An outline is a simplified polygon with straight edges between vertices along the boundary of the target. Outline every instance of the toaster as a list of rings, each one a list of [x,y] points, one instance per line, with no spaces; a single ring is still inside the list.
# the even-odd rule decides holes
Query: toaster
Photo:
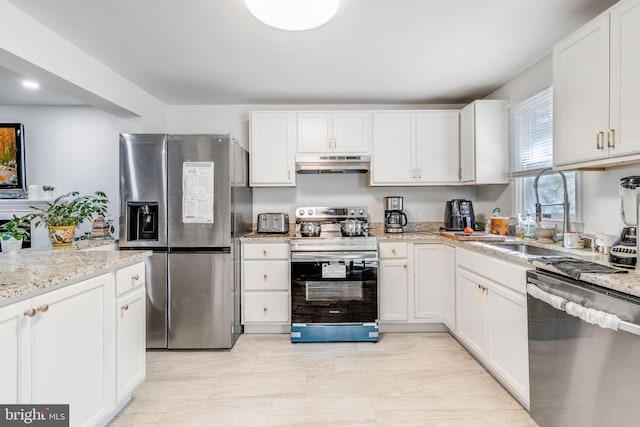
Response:
[[[259,213],[257,220],[257,233],[289,233],[289,215],[286,213]]]

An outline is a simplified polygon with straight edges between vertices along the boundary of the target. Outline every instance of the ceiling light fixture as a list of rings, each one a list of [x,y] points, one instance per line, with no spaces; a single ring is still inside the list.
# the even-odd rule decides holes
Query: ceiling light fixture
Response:
[[[23,86],[29,89],[39,89],[40,86],[37,82],[29,80],[23,80],[22,83]]]
[[[247,6],[249,10],[257,19],[270,26],[280,29],[292,31],[297,31],[306,30],[318,27],[331,20],[336,13],[339,5],[339,0],[245,0]]]

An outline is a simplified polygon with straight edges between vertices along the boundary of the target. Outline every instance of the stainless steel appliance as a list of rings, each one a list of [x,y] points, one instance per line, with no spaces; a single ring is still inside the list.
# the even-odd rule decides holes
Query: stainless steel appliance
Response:
[[[284,234],[289,232],[289,215],[286,213],[259,213],[257,219],[257,233],[280,233]]]
[[[578,426],[585,427],[614,426],[636,426],[640,417],[640,407],[637,403],[636,386],[640,381],[640,372],[637,368],[640,347],[640,299],[629,295],[546,272],[529,271],[527,275],[530,384],[530,412],[533,419],[542,427]]]
[[[291,342],[356,341],[378,341],[377,271],[378,265],[377,240],[366,233],[352,237],[343,237],[341,222],[351,219],[366,222],[368,218],[367,208],[361,207],[333,208],[327,207],[301,207],[296,209],[296,223],[321,223],[321,234],[317,237],[304,237],[298,232],[291,238]]]
[[[385,227],[384,229],[385,233],[402,233],[408,221],[406,215],[403,211],[403,197],[397,196],[392,196],[388,197],[384,197],[385,221]]]
[[[370,166],[371,156],[367,155],[304,155],[295,157],[296,171],[298,173],[365,173],[369,172]]]
[[[446,202],[444,218],[444,226],[446,231],[462,231],[464,228],[469,227],[475,230],[476,229],[476,225],[472,202],[468,200],[460,199],[454,199]]]
[[[154,255],[147,259],[147,348],[190,349],[231,348],[241,331],[239,319],[239,237],[249,232],[251,227],[252,192],[248,185],[248,153],[229,135],[121,134],[120,139],[120,249],[151,249]]]
[[[612,264],[623,267],[632,268],[636,266],[637,260],[637,219],[636,221],[637,213],[632,210],[637,209],[636,204],[636,189],[640,187],[640,176],[631,176],[620,179],[619,189],[620,211],[622,221],[626,225],[623,228],[619,238],[615,241],[610,250],[609,260]],[[627,212],[630,208],[632,212]]]

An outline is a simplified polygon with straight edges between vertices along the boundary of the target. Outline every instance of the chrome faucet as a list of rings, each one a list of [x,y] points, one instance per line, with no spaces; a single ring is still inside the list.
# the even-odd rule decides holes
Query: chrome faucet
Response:
[[[542,220],[542,206],[563,206],[563,234],[567,233],[571,231],[570,224],[570,211],[569,200],[566,177],[562,171],[555,171],[551,168],[545,168],[536,175],[533,185],[536,198],[536,220],[539,224]],[[538,192],[538,182],[540,177],[549,172],[553,172],[557,173],[561,176],[563,183],[564,198],[563,203],[541,205]]]

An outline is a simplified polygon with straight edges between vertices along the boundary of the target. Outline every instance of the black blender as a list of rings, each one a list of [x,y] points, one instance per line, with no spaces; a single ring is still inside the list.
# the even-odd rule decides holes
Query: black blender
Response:
[[[609,256],[609,262],[617,266],[629,268],[635,268],[637,261],[637,225],[636,190],[640,185],[640,176],[630,176],[621,178],[619,187],[620,209],[621,218],[625,226],[622,230],[619,238],[616,240],[611,248]],[[631,204],[633,215],[628,215],[625,208],[625,199],[627,199],[627,209]],[[634,218],[630,220],[626,218]]]

